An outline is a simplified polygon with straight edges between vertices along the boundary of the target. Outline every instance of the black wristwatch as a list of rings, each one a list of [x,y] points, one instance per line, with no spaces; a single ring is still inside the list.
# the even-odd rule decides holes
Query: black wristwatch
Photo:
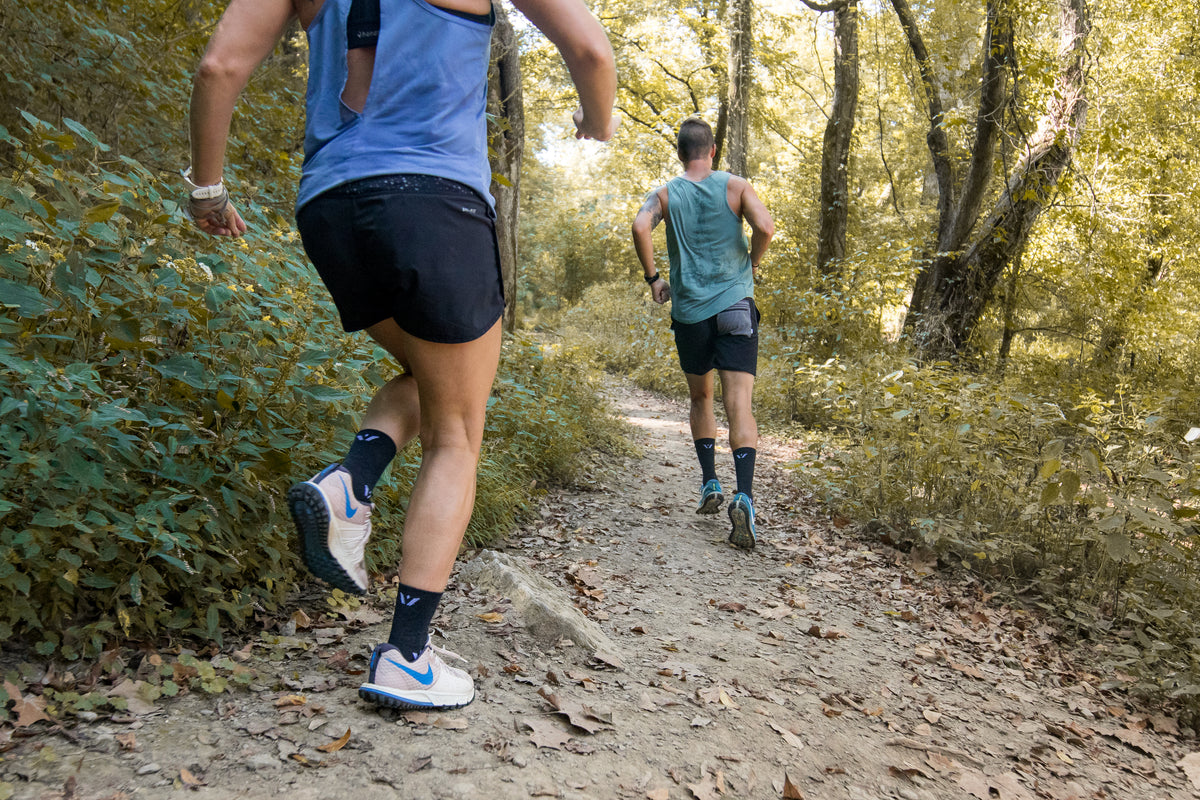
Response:
[[[652,285],[652,284],[660,279],[661,275],[656,272],[654,276],[646,276],[645,280],[648,285]]]

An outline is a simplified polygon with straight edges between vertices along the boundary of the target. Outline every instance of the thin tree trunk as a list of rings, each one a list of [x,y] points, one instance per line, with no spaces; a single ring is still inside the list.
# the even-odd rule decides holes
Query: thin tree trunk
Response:
[[[510,332],[515,328],[518,268],[517,235],[519,207],[519,186],[524,144],[524,118],[519,55],[514,30],[502,6],[493,0],[496,21],[492,38],[492,64],[489,76],[488,113],[497,122],[490,124],[489,138],[493,155],[492,160],[493,178],[491,190],[496,202],[497,230],[502,278],[505,297],[504,329]]]
[[[749,105],[752,77],[753,42],[752,35],[752,0],[732,0],[727,97],[727,124],[725,134],[724,150],[726,169],[734,174],[747,177],[747,164]]]
[[[834,11],[835,60],[834,65],[834,88],[831,111],[825,130],[823,144],[817,261],[819,270],[827,279],[838,275],[844,258],[849,199],[848,190],[848,161],[852,140],[859,90],[858,53],[858,0],[849,0]]]

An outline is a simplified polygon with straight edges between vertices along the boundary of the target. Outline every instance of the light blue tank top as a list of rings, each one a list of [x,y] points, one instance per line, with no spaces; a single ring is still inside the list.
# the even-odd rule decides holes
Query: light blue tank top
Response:
[[[697,183],[681,176],[667,183],[668,200],[666,236],[670,263],[671,315],[674,320],[685,323],[695,323],[709,318],[742,299],[753,296],[753,276],[748,244],[742,228],[742,221],[729,207],[726,192],[731,173],[718,171]]]
[[[491,170],[488,162],[485,113],[491,25],[456,16],[421,0],[382,0],[379,38],[370,91],[361,115],[340,100],[347,77],[346,21],[352,0],[326,0],[307,32],[310,56],[306,108],[305,156],[296,209],[323,192],[348,181],[385,174],[414,173],[443,177],[466,184],[494,205],[490,192]]]

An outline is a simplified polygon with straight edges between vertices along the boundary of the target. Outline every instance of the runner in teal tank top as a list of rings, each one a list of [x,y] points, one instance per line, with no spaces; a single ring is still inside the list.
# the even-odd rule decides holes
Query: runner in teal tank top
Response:
[[[712,169],[715,144],[711,128],[702,119],[690,118],[680,126],[677,151],[685,173],[651,193],[632,224],[635,249],[656,303],[672,302],[672,325],[681,366],[689,387],[691,432],[702,472],[698,514],[715,514],[725,499],[715,469],[716,420],[713,411],[713,369],[720,374],[738,488],[727,510],[731,522],[730,543],[749,550],[756,542],[752,488],[758,431],[752,410],[752,396],[757,360],[759,315],[753,299],[754,277],[775,230],[771,215],[746,179]],[[665,219],[671,282],[664,282],[655,265],[652,230]],[[753,231],[749,243],[743,234],[743,221]]]

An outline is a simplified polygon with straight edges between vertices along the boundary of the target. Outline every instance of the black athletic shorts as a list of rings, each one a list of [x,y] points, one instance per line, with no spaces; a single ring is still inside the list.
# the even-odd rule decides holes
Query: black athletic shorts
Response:
[[[357,180],[328,190],[301,207],[296,220],[306,252],[333,298],[346,331],[360,330],[392,318],[404,331],[420,339],[441,343],[462,343],[478,339],[494,325],[505,309],[493,210],[478,193],[458,182],[428,175],[388,175]]]
[[[756,375],[758,348],[758,331],[760,314],[752,298],[745,298],[724,311],[698,323],[684,323],[671,320],[681,368],[686,374],[703,375],[714,369],[743,372]]]

